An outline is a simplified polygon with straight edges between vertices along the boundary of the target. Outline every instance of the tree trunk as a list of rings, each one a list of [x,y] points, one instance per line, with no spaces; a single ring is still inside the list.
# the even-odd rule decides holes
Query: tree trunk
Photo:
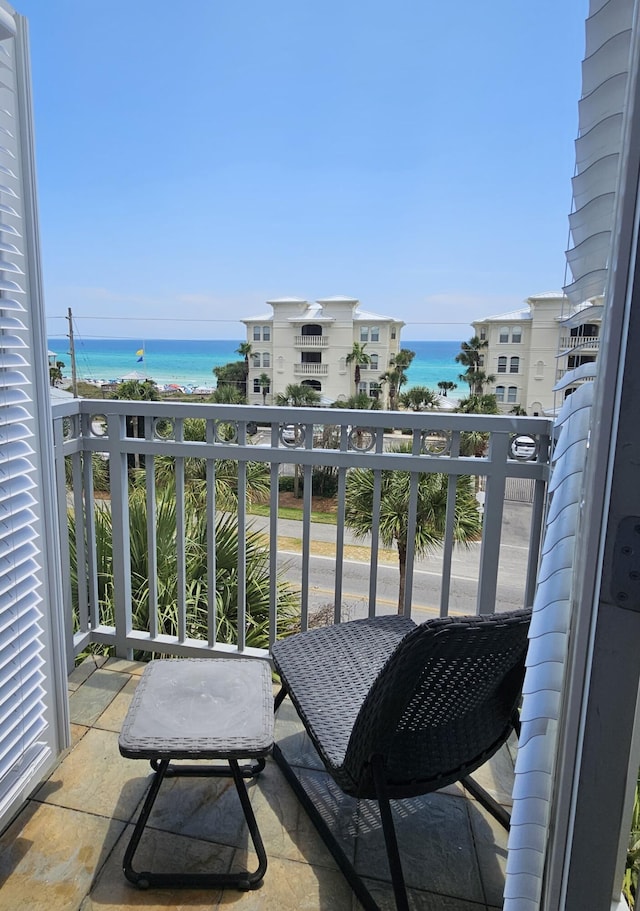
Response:
[[[405,583],[406,579],[406,543],[399,540],[397,542],[397,546],[399,562],[399,587],[398,606],[397,615],[402,615],[404,611]]]

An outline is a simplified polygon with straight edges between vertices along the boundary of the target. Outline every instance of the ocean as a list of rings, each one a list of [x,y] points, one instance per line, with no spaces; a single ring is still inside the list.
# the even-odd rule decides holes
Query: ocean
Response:
[[[116,381],[133,372],[152,379],[160,385],[174,384],[191,388],[203,387],[214,388],[216,380],[212,372],[213,368],[241,358],[236,351],[241,340],[193,340],[169,339],[142,341],[125,339],[75,338],[77,379],[99,382]],[[402,347],[415,351],[415,357],[407,373],[408,381],[405,390],[415,386],[427,386],[435,390],[439,381],[451,381],[459,383],[455,395],[466,392],[458,378],[461,369],[454,359],[460,348],[460,341],[420,341],[402,340]],[[48,339],[50,353],[55,351],[57,359],[64,362],[63,375],[70,378],[71,372],[68,338]],[[139,361],[137,352],[144,349],[143,361]]]

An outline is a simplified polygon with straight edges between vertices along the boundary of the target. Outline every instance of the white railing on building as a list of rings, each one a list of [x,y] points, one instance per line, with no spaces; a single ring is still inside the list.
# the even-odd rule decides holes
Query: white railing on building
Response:
[[[328,375],[328,365],[320,363],[299,363],[294,365],[294,375],[311,376],[324,376]]]
[[[560,341],[560,349],[567,349],[582,348],[595,350],[599,349],[599,344],[600,340],[599,336],[563,336]]]
[[[59,515],[70,661],[93,642],[110,647],[121,657],[138,652],[189,655],[209,653],[262,653],[247,642],[247,595],[253,580],[247,576],[247,542],[259,522],[269,589],[268,642],[275,641],[278,621],[278,575],[285,569],[295,588],[299,626],[306,629],[313,617],[320,588],[326,623],[352,616],[354,555],[345,516],[347,474],[354,468],[371,468],[373,488],[372,534],[365,542],[358,571],[365,574],[360,590],[362,615],[395,611],[396,605],[379,592],[381,574],[398,570],[395,555],[380,550],[381,485],[389,470],[409,472],[411,479],[407,536],[407,576],[403,611],[410,616],[429,585],[438,585],[426,610],[446,616],[449,610],[486,613],[519,606],[533,601],[547,479],[551,422],[544,418],[397,412],[366,412],[341,409],[259,407],[80,399],[53,405]],[[238,589],[231,645],[219,635],[216,529],[225,517],[216,506],[216,477],[233,464],[237,487],[237,548],[223,583]],[[190,613],[192,592],[186,570],[190,544],[185,528],[192,467],[200,464],[200,509],[216,521],[209,522],[201,551],[206,554],[206,638],[194,638]],[[449,476],[444,541],[428,558],[428,567],[417,565],[415,547],[419,475],[435,472]],[[471,548],[477,563],[475,574],[466,550],[461,570],[451,571],[457,552],[453,540],[456,481],[460,475],[475,476],[483,515],[482,541]],[[523,549],[520,572],[505,571],[502,560],[512,541],[502,541],[503,510],[508,479],[529,483],[533,489],[527,550]],[[298,475],[303,483],[301,518],[294,534],[300,553],[278,516],[280,478],[283,472]],[[319,526],[312,515],[312,476],[322,467],[334,469],[336,524]],[[176,634],[163,634],[159,615],[158,571],[164,559],[175,565]],[[171,465],[175,530],[172,554],[161,549],[158,471]],[[149,620],[138,629],[132,597],[132,553],[146,547]],[[268,516],[261,519],[249,513],[250,473],[260,464],[266,466]],[[105,580],[96,533],[98,510],[109,510],[113,556],[113,576]],[[138,493],[146,502],[147,527],[143,542],[131,521],[133,476],[138,474]],[[472,431],[487,433],[488,446],[483,457],[460,456],[461,434]],[[514,438],[525,435],[534,438],[523,462],[512,456]],[[106,498],[95,490],[96,471],[108,463],[109,487]],[[191,418],[202,419],[203,442],[188,439]],[[501,594],[505,580],[520,587],[516,594]],[[408,452],[395,451],[392,443],[404,443]],[[314,553],[322,529],[321,556]]]
[[[302,335],[300,336],[295,336],[294,341],[294,346],[298,348],[316,349],[320,348],[324,348],[328,346],[328,336],[314,335]]]

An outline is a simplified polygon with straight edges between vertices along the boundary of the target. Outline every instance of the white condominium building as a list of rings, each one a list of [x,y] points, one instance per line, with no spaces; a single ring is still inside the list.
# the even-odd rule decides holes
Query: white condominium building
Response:
[[[589,300],[577,307],[571,309],[566,296],[559,292],[548,292],[528,297],[522,308],[473,322],[474,333],[488,345],[483,354],[483,372],[496,377],[486,388],[486,392],[495,392],[501,411],[508,413],[517,405],[530,415],[552,414],[566,396],[575,389],[575,385],[562,384],[562,378],[567,371],[583,366],[584,380],[590,379],[594,372],[586,366],[596,360],[598,352],[602,306],[600,300]]]
[[[400,350],[400,333],[404,323],[396,319],[361,310],[357,299],[338,296],[310,302],[297,298],[283,298],[266,301],[273,313],[241,320],[247,327],[246,341],[251,345],[250,364],[247,386],[247,399],[250,404],[270,403],[290,385],[306,385],[318,392],[324,404],[345,400],[357,392],[363,392],[372,397],[386,397],[386,388],[380,385],[380,375],[388,369],[391,358]],[[354,343],[361,345],[371,362],[360,367],[360,381],[357,390],[354,382],[355,364],[346,362],[354,347]],[[264,385],[264,374],[270,378],[269,386]]]
[[[482,354],[482,371],[496,379],[485,387],[487,392],[495,392],[501,411],[508,412],[518,405],[529,415],[542,415],[553,410],[556,396],[553,390],[557,379],[560,323],[566,300],[561,292],[547,292],[527,298],[522,308],[472,322],[476,336],[488,343]]]

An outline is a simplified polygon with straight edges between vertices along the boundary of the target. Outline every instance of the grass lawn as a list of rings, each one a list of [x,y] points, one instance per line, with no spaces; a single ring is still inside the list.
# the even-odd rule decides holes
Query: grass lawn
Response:
[[[298,520],[302,520],[303,516],[303,507],[280,506],[278,510],[278,517],[282,519]],[[336,525],[337,521],[335,513],[311,510],[311,522],[318,523]],[[255,504],[249,507],[247,511],[252,514],[264,516],[269,516],[271,513],[270,506]]]

